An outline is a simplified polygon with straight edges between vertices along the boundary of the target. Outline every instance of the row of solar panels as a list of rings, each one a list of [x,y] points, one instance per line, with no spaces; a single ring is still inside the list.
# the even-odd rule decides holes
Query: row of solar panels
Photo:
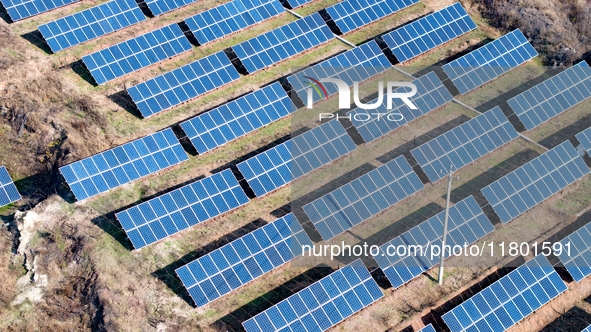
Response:
[[[0,207],[3,207],[7,205],[15,202],[21,199],[21,196],[11,178],[5,166],[0,166]]]

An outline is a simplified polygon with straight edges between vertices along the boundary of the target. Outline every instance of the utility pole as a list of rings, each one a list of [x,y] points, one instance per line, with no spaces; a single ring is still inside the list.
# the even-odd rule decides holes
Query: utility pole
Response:
[[[445,216],[444,221],[444,226],[441,245],[441,253],[439,270],[438,277],[438,281],[439,285],[443,284],[444,261],[445,259],[445,248],[446,240],[448,229],[449,209],[450,205],[450,201],[451,187],[453,178],[452,177],[453,173],[452,169],[453,165],[450,165],[449,173],[448,178],[448,182],[446,202]]]

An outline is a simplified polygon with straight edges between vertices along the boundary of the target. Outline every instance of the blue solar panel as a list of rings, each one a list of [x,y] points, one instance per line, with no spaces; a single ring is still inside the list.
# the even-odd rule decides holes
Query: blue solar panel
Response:
[[[193,145],[200,154],[207,152],[254,131],[282,118],[287,116],[297,109],[279,82],[273,84],[253,92],[182,123],[181,126]]]
[[[590,156],[591,154],[591,127],[590,127],[575,136],[579,142],[587,152]]]
[[[314,0],[283,0],[292,8],[296,8],[304,5],[313,1]]]
[[[118,213],[116,216],[135,248],[138,249],[163,239],[187,228],[214,218],[247,203],[248,199],[231,170],[228,169],[165,194]]]
[[[568,288],[543,255],[539,255],[510,273],[442,316],[444,321],[452,332],[461,331],[505,331],[566,290]]]
[[[182,162],[188,160],[188,156],[171,129],[162,131],[128,143],[118,147],[81,160],[69,165],[61,167],[60,171],[76,197],[80,201],[107,191]]]
[[[484,188],[481,191],[502,221],[506,223],[510,221],[566,187],[590,172],[588,167],[568,140]]]
[[[213,54],[134,86],[127,88],[129,94],[141,113],[143,117],[148,117],[180,104],[201,95],[221,87],[226,84],[238,79],[240,76],[238,72],[226,55],[224,50]]]
[[[445,211],[425,221],[381,246],[378,254],[374,258],[394,288],[399,287],[440,263],[440,257],[431,260],[431,254],[428,247],[434,245],[441,246],[441,239],[443,234]],[[446,245],[452,247],[456,245],[462,246],[473,243],[494,231],[494,227],[473,197],[469,197],[450,207],[449,213],[448,234],[446,238]],[[400,256],[395,254],[399,246],[407,248],[420,246],[422,249]],[[446,258],[450,256],[446,252]]]
[[[460,93],[464,94],[492,80],[538,55],[537,51],[533,47],[524,36],[519,29],[517,29],[443,66],[443,69],[453,83],[458,89]]]
[[[451,164],[456,171],[518,137],[518,133],[505,116],[498,106],[482,114],[424,144],[412,150],[412,154],[431,181],[434,182],[446,176]]]
[[[561,262],[566,268],[575,281],[579,282],[591,274],[591,246],[589,243],[589,238],[591,238],[591,223],[588,223],[559,242],[562,244],[562,251],[560,255],[557,255]]]
[[[328,240],[381,212],[398,202],[424,188],[424,186],[405,158],[401,156],[373,170],[362,176],[308,204],[303,206],[303,210],[313,223],[324,240]]]
[[[233,0],[186,19],[185,22],[197,39],[201,45],[231,34],[285,12],[280,2],[276,0]]]
[[[419,2],[419,0],[345,0],[325,9],[329,15],[342,33],[345,34],[392,14],[396,12]]]
[[[581,332],[591,332],[591,325],[589,325],[589,326],[582,330]]]
[[[328,41],[335,37],[318,13],[310,15],[263,34],[259,36],[233,46],[232,49],[250,74],[257,71],[315,47]]]
[[[310,88],[308,76],[319,80],[326,78],[337,78],[342,80],[350,86],[355,82],[361,82],[370,78],[391,68],[391,64],[375,41],[371,41],[355,48],[330,58],[320,63],[295,74],[288,76],[287,79],[290,84],[299,97],[303,102],[307,102],[307,92]],[[324,96],[325,99],[338,92],[337,86],[332,83],[323,83],[329,96]],[[320,101],[321,97],[316,94],[313,94],[314,103]]]
[[[573,66],[543,82],[512,98],[508,102],[513,111],[528,130],[532,129],[556,116],[574,106],[591,97],[591,69],[584,60],[578,65]]]
[[[114,79],[146,67],[192,49],[192,46],[178,25],[175,23],[169,25],[123,42],[82,57],[82,59],[93,77],[98,84],[102,84]]]
[[[83,43],[89,40],[94,39],[145,20],[146,18],[134,0],[113,0],[102,4],[39,26],[39,30],[53,52],[57,52],[64,49]]]
[[[436,332],[436,331],[433,326],[434,325],[430,324],[421,329],[416,332]]]
[[[406,61],[435,48],[476,28],[477,26],[459,2],[395,30],[382,36],[384,41],[400,62]]]
[[[197,2],[199,0],[144,0],[144,1],[150,10],[153,15],[156,16],[166,13],[184,6]]]
[[[243,323],[244,328],[249,332],[286,331],[325,331],[381,298],[384,295],[359,258],[352,263],[336,271],[324,278],[273,306]]]
[[[368,143],[400,127],[421,116],[426,114],[451,101],[453,98],[441,81],[433,71],[411,82],[417,87],[417,94],[409,99],[417,106],[418,110],[412,110],[403,102],[399,99],[393,99],[393,110],[388,110],[385,102],[376,110],[367,110],[360,108],[355,109],[347,113],[353,124],[361,135],[364,141]],[[391,119],[387,116],[380,116],[370,115],[376,113],[386,114],[388,113],[392,114]],[[400,88],[395,91],[409,91],[405,88]],[[377,99],[368,103],[375,103]],[[398,115],[395,114],[401,114],[403,118]]]
[[[338,120],[332,120],[317,127],[236,165],[256,195],[260,197],[291,182],[291,181],[311,172],[354,150],[356,145]]]
[[[16,21],[20,20],[45,12],[79,1],[80,0],[1,0],[0,2],[6,10],[12,21]]]
[[[262,276],[268,272],[285,264],[303,253],[303,246],[312,246],[312,242],[293,214],[289,214],[256,230],[177,269],[176,272],[197,306],[202,306]]]
[[[13,182],[5,166],[0,166],[0,207],[4,206],[17,201],[21,199],[21,196]]]

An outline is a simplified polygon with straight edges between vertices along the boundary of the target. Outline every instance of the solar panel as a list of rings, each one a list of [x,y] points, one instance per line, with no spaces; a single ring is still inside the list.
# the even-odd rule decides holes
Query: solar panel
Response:
[[[412,110],[403,102],[399,99],[393,99],[393,106],[392,110],[388,110],[385,102],[375,110],[367,110],[360,108],[355,109],[347,113],[349,118],[364,140],[368,143],[382,136],[451,101],[453,98],[441,81],[433,71],[411,82],[417,87],[417,94],[409,99],[417,106],[418,110]],[[376,113],[386,114],[388,113],[392,114],[391,118],[385,115],[379,117],[370,115]],[[409,91],[405,88],[400,88],[395,91]],[[400,114],[404,117],[402,119],[396,114]],[[368,103],[375,103],[377,99]]]
[[[509,105],[520,120],[528,130],[532,129],[587,99],[591,96],[591,69],[584,60],[579,65],[573,66],[543,82],[508,100]]]
[[[118,213],[116,216],[135,248],[138,249],[163,239],[187,228],[206,221],[223,214],[247,203],[248,199],[231,170],[228,169],[197,181]]]
[[[148,117],[183,103],[189,100],[218,88],[239,78],[240,76],[238,72],[226,55],[224,51],[220,51],[144,82],[126,89],[141,113],[143,117]]]
[[[498,106],[480,115],[412,150],[412,154],[431,181],[434,182],[446,176],[451,164],[456,171],[518,137],[518,133],[505,116]]]
[[[588,167],[569,141],[566,141],[482,189],[481,191],[502,221],[506,223],[525,212],[566,187],[590,172]]]
[[[401,156],[377,168],[310,203],[303,206],[304,211],[321,235],[324,240],[328,240],[381,212],[398,202],[424,188],[424,186],[405,158]]]
[[[312,242],[294,215],[291,213],[223,246],[177,269],[176,272],[197,306],[202,306],[262,276],[268,272],[285,264],[303,253],[303,246],[312,246]]]
[[[591,325],[590,325],[583,330],[580,332],[591,332]]]
[[[253,92],[182,123],[181,126],[193,145],[200,154],[207,152],[254,131],[282,118],[287,116],[297,109],[279,82],[278,82]]]
[[[590,127],[575,136],[579,142],[588,153],[590,156],[591,154],[591,127]]]
[[[240,30],[283,13],[286,11],[278,0],[234,0],[195,15],[185,20],[185,22],[201,45],[231,34]]]
[[[505,331],[535,311],[567,289],[565,284],[551,266],[546,257],[539,255],[510,273],[442,316],[444,321],[452,332],[461,331]]]
[[[243,325],[247,332],[286,331],[323,331],[327,330],[381,298],[384,295],[359,258],[351,264],[347,265],[268,309],[244,322]]]
[[[396,237],[380,247],[378,254],[374,258],[392,285],[395,289],[401,286],[440,263],[440,257],[430,258],[429,246],[441,246],[441,239],[443,234],[445,210],[438,214]],[[494,227],[472,195],[450,207],[449,213],[448,232],[446,239],[446,244],[453,248],[454,244],[460,246],[473,243],[494,231]],[[408,248],[421,246],[413,252],[408,252],[404,255],[397,255],[399,245]],[[446,259],[451,255],[446,254]]]
[[[416,332],[436,332],[436,331],[433,326],[434,325],[430,324],[421,329]]]
[[[0,2],[6,10],[12,21],[18,21],[42,13],[79,1],[80,0],[1,0]]]
[[[85,42],[132,25],[147,19],[134,0],[112,0],[107,2],[39,26],[38,28],[51,49],[54,53],[59,51]]]
[[[291,181],[311,172],[354,150],[356,145],[338,120],[332,120],[317,127],[236,165],[256,195],[260,197],[291,182]]]
[[[189,41],[185,36],[178,24],[175,23],[139,36],[82,57],[84,63],[97,83],[99,85],[172,57],[192,49],[192,46]]]
[[[5,166],[0,166],[0,207],[2,207],[17,201],[21,199],[21,196],[13,182]]]
[[[460,93],[464,94],[492,80],[538,55],[537,51],[533,47],[524,36],[519,29],[517,29],[447,64],[442,67],[445,72],[459,91]]]
[[[393,31],[382,36],[382,38],[400,62],[406,61],[435,48],[476,28],[477,26],[459,2],[454,4]]]
[[[150,10],[153,15],[156,16],[166,13],[184,6],[197,2],[199,0],[144,0],[144,1]]]
[[[334,38],[333,34],[318,13],[315,13],[265,33],[254,38],[238,44],[232,47],[232,49],[240,60],[248,72],[252,73],[279,62],[324,43]]]
[[[588,223],[559,242],[562,244],[562,250],[560,255],[557,255],[561,262],[566,268],[575,281],[579,282],[587,276],[591,274],[591,247],[588,242],[591,232],[591,223]]]
[[[99,194],[180,163],[189,158],[171,129],[166,130],[147,136],[65,166],[61,167],[60,171],[76,197],[80,201]]]
[[[287,3],[292,9],[295,8],[302,6],[308,3],[314,1],[312,0],[283,0],[280,2],[287,2]]]
[[[327,8],[326,11],[342,33],[344,34],[357,29],[419,2],[419,0],[345,0]]]
[[[362,82],[378,74],[383,72],[392,66],[376,42],[374,40],[335,56],[295,74],[288,76],[287,80],[302,101],[307,102],[307,92],[310,87],[309,76],[317,79],[332,78],[337,78],[342,80],[350,86],[355,82]],[[313,101],[317,102],[338,92],[337,86],[332,83],[323,83],[328,95],[322,97],[313,93]]]

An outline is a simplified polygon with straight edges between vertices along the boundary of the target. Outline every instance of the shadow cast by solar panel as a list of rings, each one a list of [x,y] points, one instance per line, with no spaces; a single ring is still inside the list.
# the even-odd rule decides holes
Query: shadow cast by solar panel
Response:
[[[143,117],[141,113],[125,89],[114,94],[107,96],[110,100],[132,115],[141,119]]]
[[[314,267],[284,283],[281,285],[228,314],[210,325],[211,328],[217,331],[244,331],[241,323],[271,307],[285,299],[335,271],[335,270],[329,267]]]
[[[445,209],[438,204],[431,202],[430,203],[407,215],[395,221],[393,221],[388,225],[372,235],[365,238],[360,238],[356,236],[360,241],[356,244],[362,246],[366,244],[370,246],[374,245],[379,246],[383,245],[391,240],[439,213]],[[371,256],[353,257],[344,255],[335,256],[335,259],[344,264],[348,264],[357,258],[361,258],[365,265],[371,270],[379,268],[375,260]],[[387,287],[381,287],[384,288],[390,288],[391,286],[389,282],[387,282]],[[353,233],[351,230],[348,230],[349,235]]]
[[[578,332],[584,330],[587,326],[591,325],[591,314],[585,310],[576,306],[567,311],[551,323],[544,327],[538,332],[552,332],[556,331],[573,332]]]
[[[0,3],[0,18],[2,18],[6,23],[11,24],[9,23],[14,23],[8,14],[7,10],[6,9],[3,5],[4,4]]]
[[[33,31],[23,34],[20,36],[24,39],[44,52],[48,55],[54,54],[53,53],[49,46],[41,34],[38,30],[33,30]]]
[[[268,223],[261,219],[256,219],[256,220],[221,237],[214,241],[186,254],[182,257],[166,266],[159,269],[150,274],[161,281],[178,296],[190,305],[195,308],[196,306],[181,281],[176,274],[175,270],[233,241],[267,224]],[[230,293],[228,296],[232,296]]]
[[[442,315],[459,305],[506,275],[515,270],[515,266],[519,266],[526,262],[521,256],[506,264],[506,266],[498,269],[471,286],[439,306],[435,308],[431,309],[429,313],[421,317],[422,322],[426,325],[433,324],[437,331],[449,331],[449,329],[442,319]],[[511,267],[505,267],[507,266],[513,266]]]
[[[471,195],[473,195],[480,206],[488,205],[488,203],[480,191],[481,189],[485,187],[537,157],[541,154],[536,151],[528,148],[514,155],[475,177],[467,182],[451,190],[450,200],[454,203],[456,203]]]
[[[202,175],[174,186],[136,201],[128,205],[112,211],[104,212],[98,211],[103,214],[91,220],[91,221],[112,237],[128,250],[134,250],[134,248],[120,224],[116,219],[115,214],[128,209],[139,204],[150,200],[189,184],[202,179],[206,177]]]
[[[97,87],[98,85],[82,60],[78,60],[78,61],[71,63],[69,66],[72,70],[75,73],[83,79],[88,83],[94,87]]]
[[[556,132],[540,141],[539,143],[544,146],[550,149],[555,147],[559,145],[563,142],[567,140],[571,141],[575,147],[579,144],[578,143],[575,137],[576,134],[590,127],[591,127],[591,115],[587,115],[572,124]]]

